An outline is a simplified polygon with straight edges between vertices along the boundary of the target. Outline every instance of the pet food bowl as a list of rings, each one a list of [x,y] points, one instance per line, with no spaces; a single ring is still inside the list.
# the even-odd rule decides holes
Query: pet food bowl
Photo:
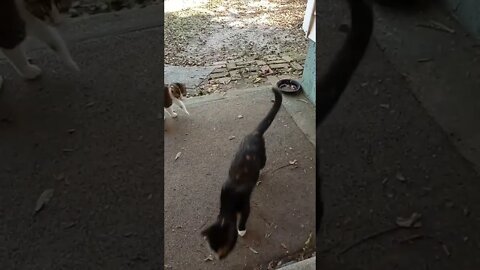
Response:
[[[288,79],[281,79],[283,80],[279,80],[276,85],[279,90],[287,94],[298,94],[303,91],[303,88],[299,82],[294,80]]]

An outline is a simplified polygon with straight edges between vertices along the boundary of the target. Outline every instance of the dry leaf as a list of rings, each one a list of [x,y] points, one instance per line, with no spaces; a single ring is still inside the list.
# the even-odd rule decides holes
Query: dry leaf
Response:
[[[204,259],[205,262],[209,261],[213,261],[213,257],[214,256],[210,255]]]
[[[292,161],[289,161],[290,166],[291,165],[293,165],[297,164],[297,160],[296,159]]]
[[[312,233],[310,233],[308,238],[304,244],[306,248],[307,247],[308,247],[311,241],[312,237]]]
[[[54,189],[46,189],[39,197],[37,200],[35,208],[35,213],[39,212],[51,199],[52,198],[54,193]]]
[[[405,178],[401,173],[397,173],[396,175],[396,179],[402,182],[405,182],[406,179]]]
[[[54,179],[58,181],[61,181],[65,179],[65,177],[64,173],[60,173],[60,174],[54,176]]]
[[[397,226],[404,228],[421,227],[421,223],[420,220],[422,216],[421,214],[414,212],[411,216],[407,218],[401,217],[397,217],[396,222]]]
[[[175,157],[175,161],[176,160],[182,155],[182,152],[178,152]]]
[[[248,248],[255,254],[259,254],[259,252],[258,252],[252,248],[250,247]]]
[[[243,117],[243,115],[238,115],[237,117],[238,119],[242,119]]]
[[[236,137],[232,135],[233,136],[231,136],[227,139],[232,140],[236,138]]]

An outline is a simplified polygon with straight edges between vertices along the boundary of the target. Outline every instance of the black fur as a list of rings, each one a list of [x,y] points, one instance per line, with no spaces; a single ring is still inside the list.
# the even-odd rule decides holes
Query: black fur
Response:
[[[427,6],[433,2],[432,0],[375,0],[376,3],[382,6],[390,7],[392,8],[396,8],[409,9],[414,8]]]
[[[235,155],[230,167],[227,181],[224,184],[221,191],[220,206],[220,212],[215,223],[203,231],[202,234],[208,241],[211,249],[216,252],[220,259],[225,258],[235,246],[237,238],[237,215],[240,215],[238,228],[241,232],[246,230],[246,224],[250,211],[250,198],[258,180],[260,174],[260,170],[263,169],[266,163],[266,154],[265,143],[263,135],[269,127],[281,107],[282,99],[282,95],[278,89],[274,88],[272,90],[275,96],[275,101],[273,106],[267,115],[260,123],[254,131],[246,136],[242,141]]]
[[[16,47],[24,41],[26,37],[26,32],[25,23],[20,16],[14,0],[0,0],[0,48],[7,49],[12,49]]]
[[[343,46],[334,59],[326,74],[317,82],[316,111],[317,139],[319,136],[319,129],[321,124],[334,107],[343,93],[356,69],[364,55],[370,40],[373,29],[373,12],[371,6],[363,0],[348,0],[351,14],[351,29]],[[316,192],[317,196],[316,205],[316,230],[318,235],[323,216],[324,208],[322,196],[322,181],[320,172],[319,157],[319,146],[317,143],[316,150],[316,163],[317,175]]]

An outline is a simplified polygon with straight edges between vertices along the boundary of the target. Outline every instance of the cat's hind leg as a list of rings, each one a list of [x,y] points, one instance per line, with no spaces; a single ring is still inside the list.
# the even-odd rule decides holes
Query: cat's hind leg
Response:
[[[32,17],[27,22],[27,32],[38,39],[46,43],[46,45],[58,54],[66,64],[68,66],[72,69],[76,71],[80,70],[77,64],[73,59],[71,55],[69,50],[60,34],[55,28],[48,25],[40,20],[36,18]]]
[[[188,115],[190,115],[186,108],[186,107],[182,101],[177,99],[174,99],[175,104],[176,104]]]
[[[22,44],[21,44],[16,47],[12,49],[2,49],[3,53],[19,75],[27,79],[34,79],[41,75],[42,71],[39,67],[30,63],[27,58],[24,51]]]

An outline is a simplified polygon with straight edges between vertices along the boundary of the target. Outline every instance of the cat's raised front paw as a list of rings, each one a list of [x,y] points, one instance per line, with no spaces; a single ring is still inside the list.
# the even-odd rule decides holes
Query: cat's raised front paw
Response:
[[[37,66],[32,64],[28,64],[22,72],[21,76],[25,78],[25,79],[32,80],[40,76],[42,72],[40,68]]]

